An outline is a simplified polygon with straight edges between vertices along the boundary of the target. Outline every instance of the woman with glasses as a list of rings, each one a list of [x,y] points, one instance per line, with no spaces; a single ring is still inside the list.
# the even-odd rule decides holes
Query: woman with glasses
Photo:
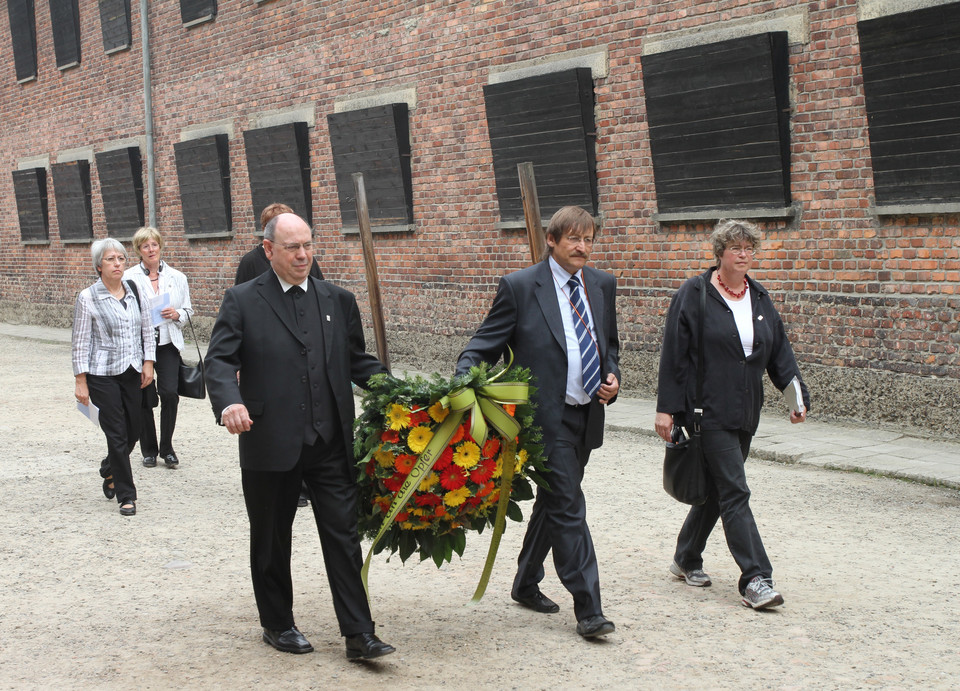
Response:
[[[123,516],[135,516],[137,495],[130,464],[130,454],[139,436],[141,416],[141,389],[152,383],[155,355],[154,336],[148,309],[139,309],[143,298],[130,283],[123,281],[126,254],[121,243],[111,237],[93,242],[91,252],[94,268],[100,276],[96,283],[78,293],[75,308],[72,337],[72,360],[75,377],[75,398],[83,405],[92,405],[99,409],[98,423],[107,440],[107,457],[102,460],[100,472],[105,496],[109,499],[116,497]]]
[[[728,547],[741,572],[738,586],[744,606],[761,609],[782,605],[783,597],[773,589],[772,570],[749,505],[750,491],[746,482],[744,463],[759,422],[763,398],[763,375],[766,371],[779,391],[796,384],[802,392],[803,405],[790,412],[791,423],[804,422],[810,401],[780,316],[766,290],[748,275],[761,236],[754,224],[737,220],[720,220],[710,238],[717,264],[701,275],[687,280],[673,297],[667,316],[660,361],[655,429],[665,441],[674,440],[674,425],[688,429],[692,423],[697,384],[698,344],[703,339],[703,367],[701,441],[709,488],[706,504],[691,507],[679,534],[671,572],[691,586],[711,586],[711,578],[704,572],[702,555],[708,538],[718,519],[722,519]],[[699,333],[700,293],[706,289],[705,311]]]
[[[156,363],[155,370],[158,396],[161,407],[159,444],[153,410],[156,405],[157,395],[144,397],[144,407],[142,413],[142,426],[139,434],[140,448],[144,467],[155,467],[159,456],[168,468],[175,469],[179,466],[179,460],[174,450],[172,440],[175,428],[179,401],[178,378],[184,339],[182,331],[193,311],[186,277],[161,259],[164,243],[159,231],[152,227],[144,227],[135,232],[133,246],[141,262],[127,269],[124,278],[135,282],[144,301],[145,309],[159,300],[162,307],[158,313],[162,321],[154,327],[154,337],[156,344]]]

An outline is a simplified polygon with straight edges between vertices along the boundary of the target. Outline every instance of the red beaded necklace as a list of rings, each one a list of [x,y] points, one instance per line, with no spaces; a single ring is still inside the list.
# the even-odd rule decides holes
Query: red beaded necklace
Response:
[[[732,290],[727,286],[723,282],[719,271],[717,271],[717,277],[719,285],[731,296],[735,299],[739,299],[743,297],[747,291],[748,283],[746,277],[744,277],[743,289],[739,292],[736,292]]]

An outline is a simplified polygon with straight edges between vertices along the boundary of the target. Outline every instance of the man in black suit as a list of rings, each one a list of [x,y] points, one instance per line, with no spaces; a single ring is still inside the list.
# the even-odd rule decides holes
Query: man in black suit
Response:
[[[272,268],[257,278],[227,290],[214,327],[205,361],[208,390],[216,418],[233,434],[239,435],[239,453],[243,491],[250,523],[252,580],[265,642],[284,652],[307,653],[314,649],[296,627],[293,615],[293,592],[290,568],[292,528],[301,484],[305,482],[313,506],[333,601],[348,659],[369,659],[395,652],[377,637],[360,575],[361,552],[357,521],[357,489],[352,448],[354,402],[351,381],[363,387],[372,375],[387,371],[375,357],[366,353],[359,309],[352,293],[309,276],[313,258],[312,231],[303,219],[287,212],[269,221],[264,234],[264,248]]]
[[[271,266],[266,253],[262,242],[242,256],[235,275],[235,286],[259,276]],[[261,227],[263,231],[270,220],[281,213],[294,213],[293,209],[285,204],[275,202],[264,208],[260,217]],[[322,273],[315,259],[310,268],[310,275],[319,279],[323,279]]]
[[[562,207],[550,220],[546,237],[548,256],[538,264],[502,277],[488,315],[457,360],[457,374],[482,361],[495,364],[510,346],[517,365],[531,369],[537,389],[535,422],[542,428],[550,492],[539,488],[522,547],[512,591],[512,599],[540,613],[559,612],[559,606],[540,592],[539,585],[544,576],[543,563],[551,548],[558,578],[573,596],[578,633],[586,639],[614,632],[615,625],[604,617],[601,606],[597,560],[587,523],[581,482],[590,451],[602,444],[605,405],[614,401],[619,389],[619,342],[615,312],[616,278],[587,266],[597,228],[590,214],[577,206]]]

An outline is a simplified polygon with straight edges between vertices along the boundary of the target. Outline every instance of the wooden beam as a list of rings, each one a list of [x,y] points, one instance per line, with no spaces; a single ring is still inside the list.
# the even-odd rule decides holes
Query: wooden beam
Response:
[[[376,265],[367,199],[362,173],[353,173],[352,177],[356,194],[356,206],[365,270],[375,340],[378,357],[386,368],[390,371],[390,365],[382,306],[378,273]]]
[[[521,198],[531,255],[532,263],[538,263],[543,257],[546,249],[534,172],[532,162],[524,162],[517,165],[520,184]]]

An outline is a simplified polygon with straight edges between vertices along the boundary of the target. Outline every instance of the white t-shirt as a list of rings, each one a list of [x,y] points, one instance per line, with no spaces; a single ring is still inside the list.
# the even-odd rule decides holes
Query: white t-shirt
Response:
[[[721,295],[726,303],[732,311],[740,337],[745,356],[751,356],[753,348],[754,332],[752,317],[752,312],[751,295],[747,286],[744,297],[739,300],[732,300],[721,290]]]

